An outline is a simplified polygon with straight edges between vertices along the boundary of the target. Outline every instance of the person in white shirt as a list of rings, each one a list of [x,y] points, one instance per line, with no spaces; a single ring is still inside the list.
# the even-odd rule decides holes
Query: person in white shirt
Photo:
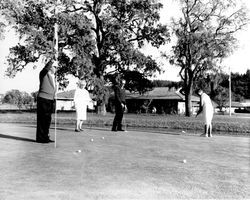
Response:
[[[85,89],[86,85],[86,84],[85,80],[81,80],[78,82],[78,86],[76,90],[75,91],[74,97],[74,101],[76,112],[76,123],[75,132],[78,132],[83,131],[82,126],[84,120],[87,120],[87,106],[91,107],[93,105],[92,102],[93,102],[88,91]]]
[[[214,108],[213,107],[212,102],[209,96],[200,89],[199,88],[196,92],[200,97],[200,108],[197,113],[196,118],[201,112],[203,115],[204,122],[205,124],[205,132],[200,136],[208,137],[212,137],[212,120],[214,112]]]

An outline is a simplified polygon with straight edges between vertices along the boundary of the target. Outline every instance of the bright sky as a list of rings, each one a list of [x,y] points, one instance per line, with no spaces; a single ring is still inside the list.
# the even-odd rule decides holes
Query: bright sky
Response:
[[[9,51],[9,47],[14,46],[18,41],[14,34],[14,32],[10,30],[10,31],[6,33],[5,40],[0,41],[0,94],[3,94],[9,90],[16,89],[30,93],[38,90],[39,84],[39,72],[43,66],[38,67],[34,70],[31,66],[20,73],[17,74],[15,78],[11,79],[4,75],[7,68],[6,61],[6,57]],[[233,55],[226,59],[223,65],[227,66],[226,69],[230,66],[233,73],[234,72],[245,73],[247,69],[250,69],[250,63],[248,57],[250,54],[250,25],[237,36],[239,40],[239,48],[235,51]],[[164,69],[165,73],[157,75],[157,79],[172,80],[179,80],[178,75],[179,69],[173,66],[169,65],[168,61],[159,59],[159,53],[153,49],[148,47],[144,49],[148,54],[152,54],[158,61],[162,63],[162,68]],[[161,13],[161,23],[168,22],[172,16],[177,16],[180,11],[177,4],[175,0],[162,0],[163,5],[164,3],[164,8]],[[76,79],[71,79],[69,87],[66,89],[70,89],[75,88]],[[242,0],[249,9],[250,9],[250,0]],[[163,48],[170,49],[171,44]]]

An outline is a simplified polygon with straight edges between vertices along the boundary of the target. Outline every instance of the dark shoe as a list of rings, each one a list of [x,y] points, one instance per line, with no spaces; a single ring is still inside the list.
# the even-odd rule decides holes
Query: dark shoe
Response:
[[[81,128],[78,130],[83,131],[85,130]]]
[[[117,132],[117,130],[113,129],[110,131]]]
[[[54,143],[54,141],[50,139],[48,139],[48,143]]]
[[[79,129],[75,129],[75,132],[80,132],[80,130]]]
[[[42,141],[38,140],[35,142],[40,143],[49,143],[49,141]]]

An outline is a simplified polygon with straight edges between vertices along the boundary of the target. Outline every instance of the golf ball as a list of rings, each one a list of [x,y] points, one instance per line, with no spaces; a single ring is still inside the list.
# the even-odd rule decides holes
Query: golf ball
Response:
[[[76,150],[74,153],[74,154],[81,153],[81,150]]]
[[[183,162],[184,163],[188,162],[184,159]]]
[[[104,137],[101,138],[104,139]]]
[[[93,140],[95,139],[91,139],[91,142],[95,141]]]

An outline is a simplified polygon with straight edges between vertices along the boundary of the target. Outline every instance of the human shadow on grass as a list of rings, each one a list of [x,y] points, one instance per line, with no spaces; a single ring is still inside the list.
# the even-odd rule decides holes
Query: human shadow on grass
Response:
[[[33,139],[25,138],[14,136],[8,135],[0,134],[0,138],[3,138],[16,140],[30,142],[37,142]]]
[[[68,127],[58,127],[57,125],[56,130],[69,131],[70,132],[76,130],[74,128],[70,127],[66,128]],[[35,128],[36,128],[36,125],[28,125],[30,126],[25,125],[22,127]],[[52,125],[50,128],[51,133],[53,133],[53,132],[55,129],[56,128]]]
[[[150,129],[136,128],[130,128],[126,130],[127,132],[134,131],[141,132],[152,133],[168,135],[182,135],[177,131],[168,130],[164,129],[154,129],[148,128]],[[91,126],[86,126],[82,128],[86,131],[96,130],[103,131],[111,132],[111,127],[107,128],[108,127],[101,127],[95,126],[89,125]],[[71,128],[70,126],[68,127],[57,126],[56,129],[59,130],[65,131],[74,132],[75,130],[73,126]],[[37,126],[35,125],[28,125],[30,126],[25,125],[25,127],[30,127],[34,128]],[[53,125],[49,128],[53,130],[56,128]]]

